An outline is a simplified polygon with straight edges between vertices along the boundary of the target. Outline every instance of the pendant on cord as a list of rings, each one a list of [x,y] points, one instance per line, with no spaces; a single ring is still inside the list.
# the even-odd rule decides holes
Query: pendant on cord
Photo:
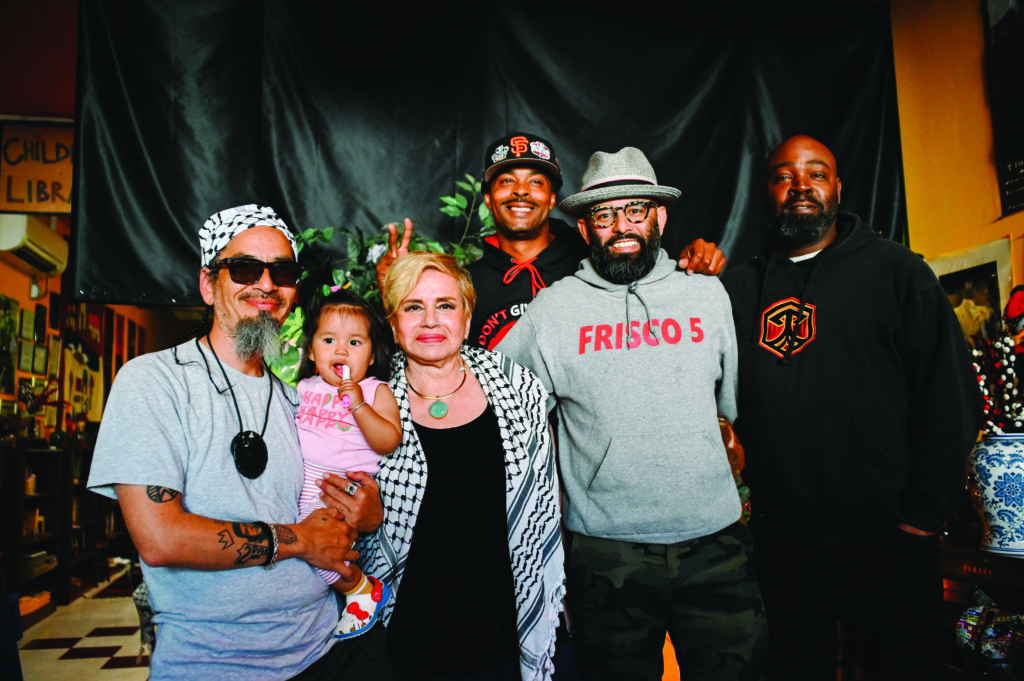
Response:
[[[268,453],[266,445],[262,437],[255,432],[247,430],[240,432],[233,437],[230,447],[237,471],[242,475],[250,479],[258,478],[265,470],[268,460]]]

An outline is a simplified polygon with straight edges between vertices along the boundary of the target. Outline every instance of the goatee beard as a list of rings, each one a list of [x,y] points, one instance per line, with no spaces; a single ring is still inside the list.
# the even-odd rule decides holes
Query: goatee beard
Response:
[[[652,270],[656,263],[660,246],[660,231],[653,225],[647,235],[633,234],[615,237],[602,244],[593,229],[590,229],[591,261],[595,271],[605,279],[616,284],[628,284],[640,279]],[[640,249],[638,253],[614,255],[609,247],[616,241],[624,238],[631,238],[639,241]]]
[[[809,214],[786,214],[785,206],[798,200],[794,199],[786,203],[782,209],[772,216],[770,233],[774,239],[783,244],[794,246],[800,246],[813,243],[821,238],[822,236],[835,221],[838,213],[838,202],[834,196],[826,206],[808,197],[800,197],[800,200],[806,200],[816,204],[819,208],[819,212],[813,215]]]
[[[233,336],[236,356],[246,362],[260,358],[267,360],[275,360],[281,353],[283,345],[280,338],[281,323],[264,310],[255,317],[246,317],[239,320],[235,327]]]

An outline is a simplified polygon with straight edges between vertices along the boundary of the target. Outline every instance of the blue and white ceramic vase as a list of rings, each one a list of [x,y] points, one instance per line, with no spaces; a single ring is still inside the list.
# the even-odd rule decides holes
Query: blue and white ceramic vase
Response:
[[[981,545],[984,550],[1015,557],[1024,557],[1024,434],[987,435],[974,447],[969,464],[969,482],[974,502],[983,517],[985,530]]]

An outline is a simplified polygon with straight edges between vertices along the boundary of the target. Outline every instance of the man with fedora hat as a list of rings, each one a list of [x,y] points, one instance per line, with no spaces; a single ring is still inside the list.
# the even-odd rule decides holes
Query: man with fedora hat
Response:
[[[482,257],[468,266],[478,298],[467,341],[492,350],[516,322],[539,291],[559,280],[575,273],[591,250],[574,228],[549,214],[556,204],[556,194],[562,185],[561,169],[552,142],[532,133],[516,132],[497,139],[486,147],[483,174],[484,199],[495,221],[496,234],[485,239]],[[725,266],[725,258],[716,245],[698,238],[684,249],[678,264],[690,273],[717,275]],[[412,233],[412,222],[407,219],[400,243],[395,225],[389,225],[390,235],[389,252],[378,263],[378,279],[382,277],[395,258],[407,252]]]
[[[584,678],[661,679],[664,635],[670,633],[685,677],[723,679],[756,677],[764,644],[764,614],[749,558],[750,536],[739,520],[741,505],[719,430],[718,415],[736,418],[737,352],[729,299],[716,277],[687,277],[659,246],[669,204],[681,195],[678,189],[658,184],[653,168],[641,151],[628,146],[616,153],[597,152],[591,157],[579,192],[561,202],[560,209],[579,218],[578,228],[591,253],[579,271],[541,291],[497,349],[533,370],[545,385],[558,418],[559,463],[565,497],[564,522],[574,535],[567,562],[569,609],[576,658]]]

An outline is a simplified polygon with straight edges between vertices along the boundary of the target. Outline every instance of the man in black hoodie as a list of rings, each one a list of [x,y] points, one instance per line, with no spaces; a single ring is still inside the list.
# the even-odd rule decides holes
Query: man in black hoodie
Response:
[[[575,228],[549,215],[556,203],[556,194],[562,184],[561,170],[552,143],[532,133],[516,132],[495,140],[485,150],[483,181],[484,199],[494,218],[497,233],[485,239],[483,257],[468,266],[477,295],[468,341],[472,345],[493,349],[518,320],[528,305],[540,290],[577,271],[581,261],[589,257],[590,250]],[[698,239],[685,248],[679,258],[678,265],[690,274],[718,275],[727,261],[714,243]],[[389,225],[390,236],[389,251],[377,264],[379,282],[395,258],[408,252],[413,223],[407,219],[400,244],[396,225]]]
[[[754,260],[722,277],[731,298],[739,348],[738,432],[748,455],[744,476],[752,491],[757,571],[768,615],[772,678],[836,679],[838,621],[842,619],[849,650],[868,678],[938,678],[942,585],[939,571],[938,534],[965,487],[965,460],[979,431],[980,397],[966,344],[945,294],[927,264],[907,249],[876,234],[854,214],[837,212],[842,191],[833,153],[812,138],[797,135],[776,147],[768,161],[767,199],[771,224],[764,251]]]

